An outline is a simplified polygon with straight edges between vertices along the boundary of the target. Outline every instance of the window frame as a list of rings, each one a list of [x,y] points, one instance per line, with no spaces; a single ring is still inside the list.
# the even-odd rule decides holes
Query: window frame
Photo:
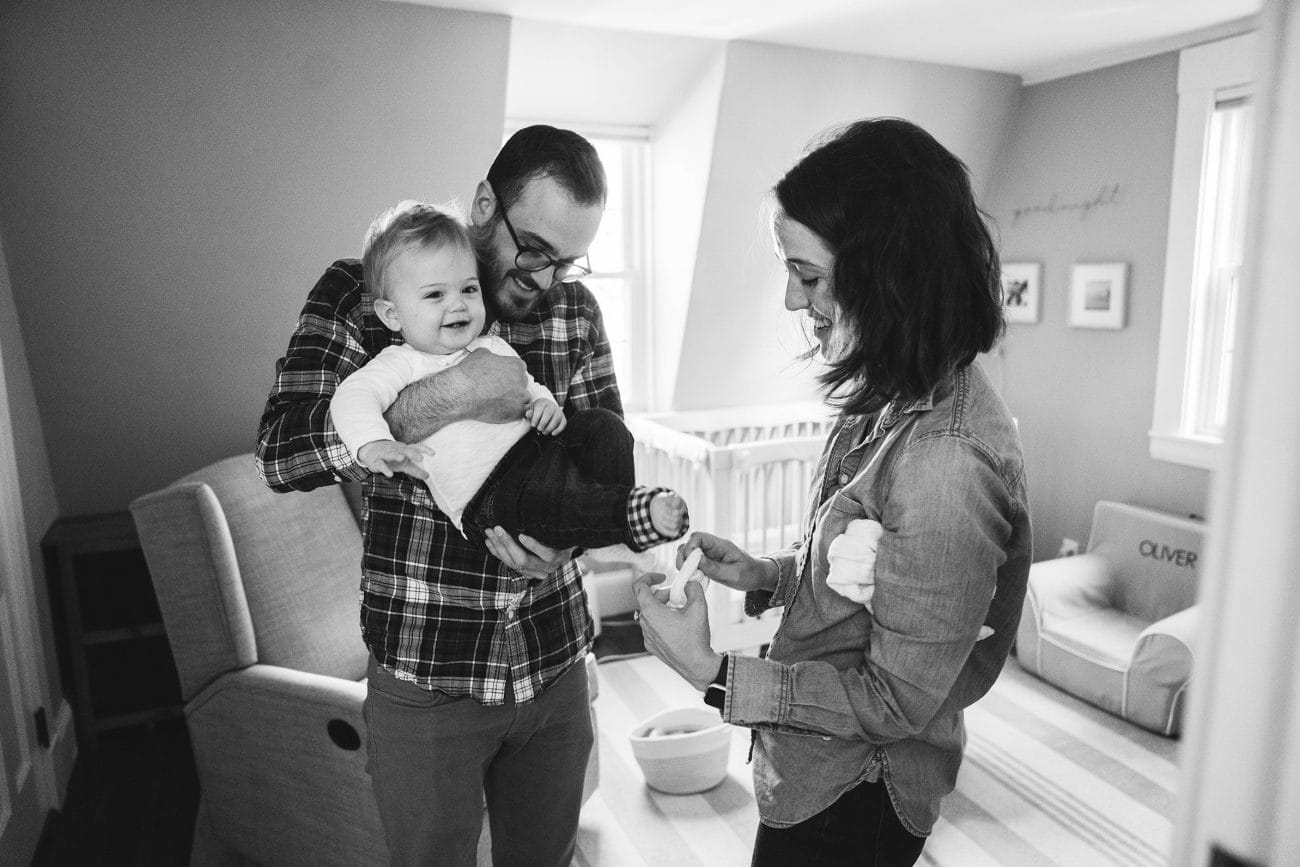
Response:
[[[1178,106],[1153,419],[1149,435],[1151,457],[1202,469],[1216,468],[1223,437],[1197,430],[1197,420],[1191,417],[1200,368],[1192,353],[1199,350],[1200,341],[1193,331],[1196,298],[1197,244],[1211,116],[1219,102],[1252,92],[1255,76],[1256,34],[1248,33],[1180,51],[1178,82]]]
[[[1198,252],[1196,280],[1205,288],[1194,300],[1190,359],[1194,387],[1190,389],[1184,415],[1184,425],[1203,435],[1222,437],[1227,420],[1218,418],[1220,410],[1226,415],[1225,405],[1231,374],[1231,359],[1235,349],[1232,325],[1236,319],[1236,304],[1242,274],[1241,255],[1243,251],[1252,156],[1254,102],[1248,88],[1217,92],[1207,134],[1207,159],[1203,182],[1200,230],[1210,229],[1209,252]],[[1222,156],[1223,145],[1242,149],[1235,161],[1225,162]],[[1220,260],[1227,248],[1234,248],[1238,258],[1229,264]],[[1210,214],[1207,207],[1211,201],[1220,205],[1230,200],[1229,208]],[[1237,129],[1224,133],[1222,128],[1225,124]],[[1214,226],[1207,226],[1213,216]]]

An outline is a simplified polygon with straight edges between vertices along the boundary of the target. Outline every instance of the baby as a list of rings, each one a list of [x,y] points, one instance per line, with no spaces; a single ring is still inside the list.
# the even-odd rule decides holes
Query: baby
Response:
[[[380,215],[369,228],[363,256],[364,279],[378,318],[405,341],[388,347],[340,384],[330,405],[331,418],[345,446],[360,465],[386,476],[423,467],[434,502],[466,537],[483,541],[484,531],[499,525],[513,534],[524,533],[553,548],[583,547],[599,559],[629,559],[626,554],[682,537],[689,525],[686,504],[672,490],[635,486],[632,437],[619,416],[604,409],[582,410],[567,418],[549,391],[534,380],[529,386],[530,404],[519,421],[500,425],[464,419],[445,426],[417,445],[396,442],[383,416],[404,386],[455,365],[476,349],[518,358],[504,339],[485,333],[486,314],[471,237],[463,223],[450,213],[429,204],[407,201]]]

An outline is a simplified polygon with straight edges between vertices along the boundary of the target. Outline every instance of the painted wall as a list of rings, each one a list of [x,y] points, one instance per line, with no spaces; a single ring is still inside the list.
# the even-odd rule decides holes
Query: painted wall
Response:
[[[729,43],[692,291],[672,407],[677,410],[815,399],[814,368],[790,360],[808,346],[796,319],[782,309],[783,271],[775,260],[763,204],[768,190],[798,157],[810,139],[830,126],[874,114],[903,116],[923,126],[970,164],[976,191],[985,189],[1020,90],[1017,77],[945,66],[752,43]]]
[[[224,0],[218,3],[141,0],[102,3],[51,0],[0,6],[0,228],[61,509],[66,514],[120,510],[135,496],[215,459],[252,449],[261,408],[306,293],[332,259],[358,254],[364,229],[376,212],[406,196],[467,200],[501,141],[509,36],[508,18],[370,0]]]
[[[657,128],[653,156],[654,243],[652,280],[654,288],[652,344],[654,360],[652,410],[670,410],[680,365],[696,271],[710,175],[712,171],[718,118],[726,67],[726,51],[724,45],[678,101],[674,112]]]
[[[18,321],[3,238],[0,234],[0,346],[13,435],[23,522],[29,542],[30,568],[40,623],[51,623],[49,596],[39,544],[46,531],[60,513],[39,410],[33,388],[25,342]],[[58,659],[52,630],[39,629],[47,679],[43,692],[52,701],[48,711],[53,721],[63,698],[63,691],[59,676]]]
[[[625,125],[655,128],[676,112],[684,93],[689,92],[724,44],[718,40],[572,26],[535,20],[515,19],[511,22],[510,63],[506,95],[506,111],[509,119],[568,125]]]
[[[1034,520],[1036,560],[1054,556],[1064,535],[1086,543],[1096,500],[1112,499],[1184,513],[1205,514],[1209,473],[1149,458],[1147,433],[1152,416],[1177,100],[1177,52],[1025,88],[985,206],[1000,226],[1003,261],[1041,261],[1043,282],[1039,323],[1011,325],[998,357],[1005,396],[1018,420],[1025,450]],[[1117,331],[1078,329],[1067,326],[1067,290],[1072,262],[1128,262],[1130,270],[1126,328]],[[1094,200],[1100,191],[1118,185],[1114,201],[1088,212],[1062,206]]]

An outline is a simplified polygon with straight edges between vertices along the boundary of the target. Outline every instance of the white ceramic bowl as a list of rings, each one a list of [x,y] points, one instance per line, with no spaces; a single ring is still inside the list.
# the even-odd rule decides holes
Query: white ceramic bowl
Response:
[[[650,788],[669,794],[690,794],[704,791],[718,785],[726,776],[733,728],[720,720],[716,710],[708,707],[678,707],[662,711],[640,722],[629,735],[632,750]]]

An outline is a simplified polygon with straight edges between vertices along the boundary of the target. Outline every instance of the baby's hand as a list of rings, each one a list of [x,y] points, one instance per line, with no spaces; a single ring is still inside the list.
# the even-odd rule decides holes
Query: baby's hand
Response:
[[[540,433],[555,435],[563,431],[567,425],[567,421],[562,411],[555,402],[544,398],[539,398],[533,402],[525,414],[531,426]]]
[[[381,473],[387,477],[392,477],[395,472],[401,472],[414,477],[427,480],[429,476],[423,465],[423,459],[434,454],[433,449],[422,444],[408,444],[387,440],[377,440],[364,445],[357,451],[357,461],[371,471]]]

